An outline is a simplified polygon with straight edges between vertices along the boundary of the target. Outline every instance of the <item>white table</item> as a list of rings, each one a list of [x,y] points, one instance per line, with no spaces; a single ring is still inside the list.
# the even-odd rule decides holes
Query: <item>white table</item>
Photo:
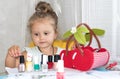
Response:
[[[64,71],[65,75],[64,73],[65,77],[64,75],[65,78],[63,79],[120,79],[120,71],[104,71],[92,70],[84,72],[82,71],[77,71],[79,70],[65,68],[65,73]],[[15,70],[17,69],[8,69],[13,71],[14,72],[10,72],[9,75],[7,75],[1,78],[0,76],[0,79],[56,79],[56,71],[54,70],[49,70],[48,72],[44,73],[40,71],[34,72],[36,71],[32,72],[29,72],[19,73]]]

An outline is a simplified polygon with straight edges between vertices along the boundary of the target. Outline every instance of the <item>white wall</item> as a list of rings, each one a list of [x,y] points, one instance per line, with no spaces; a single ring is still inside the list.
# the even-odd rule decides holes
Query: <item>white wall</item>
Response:
[[[118,60],[120,61],[120,55],[119,51],[120,45],[119,46],[120,41],[119,43],[120,36],[119,32],[120,18],[120,13],[119,15],[120,10],[119,6],[120,2],[119,0],[91,0],[93,1],[89,0],[82,0],[82,22],[86,22],[87,23],[92,27],[96,27],[104,29],[106,32],[104,36],[102,37],[100,37],[100,39],[102,47],[104,47],[108,49],[110,51],[111,59]]]
[[[21,46],[19,47],[24,47],[25,43],[25,33],[26,23],[27,15],[26,17],[28,4],[25,4],[29,1],[25,0],[18,0],[20,1],[16,0],[0,0],[0,30],[1,28],[0,33],[0,72],[4,71],[4,62],[7,51],[7,50],[11,45],[15,44]]]

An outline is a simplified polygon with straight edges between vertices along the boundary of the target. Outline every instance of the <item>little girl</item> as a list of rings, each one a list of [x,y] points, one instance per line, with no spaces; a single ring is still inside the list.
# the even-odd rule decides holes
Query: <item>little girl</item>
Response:
[[[24,55],[26,61],[27,55],[28,54],[32,54],[33,57],[37,56],[38,58],[39,56],[39,60],[41,59],[41,55],[43,54],[49,56],[47,55],[59,54],[62,49],[58,47],[53,47],[53,43],[57,36],[57,30],[58,18],[56,14],[51,7],[49,3],[43,2],[39,2],[36,7],[35,10],[36,11],[30,18],[28,22],[28,26],[30,29],[32,39],[35,45],[36,46],[32,48],[26,47],[24,52],[21,53],[20,50],[19,46],[17,46],[15,45],[8,49],[8,52],[6,57],[5,64],[6,67],[10,67],[13,68],[18,67],[19,63],[19,56]]]

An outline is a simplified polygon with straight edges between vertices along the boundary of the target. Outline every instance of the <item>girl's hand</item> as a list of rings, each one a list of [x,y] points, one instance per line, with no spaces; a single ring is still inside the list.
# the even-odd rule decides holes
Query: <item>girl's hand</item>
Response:
[[[17,57],[21,55],[20,48],[19,46],[15,45],[11,46],[8,50],[8,54],[12,57]]]

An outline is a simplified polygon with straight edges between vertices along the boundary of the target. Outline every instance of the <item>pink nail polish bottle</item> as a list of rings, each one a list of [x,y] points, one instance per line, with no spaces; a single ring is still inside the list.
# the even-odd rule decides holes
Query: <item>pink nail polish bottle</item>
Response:
[[[56,79],[64,79],[64,61],[62,60],[58,60],[58,64],[57,65],[58,69],[56,75]]]
[[[54,55],[54,66],[53,67],[56,71],[57,69],[58,60],[60,60],[60,55]]]
[[[18,67],[18,71],[20,72],[24,72],[25,70],[25,63],[24,65],[25,62],[23,54],[21,57],[20,55],[20,63]]]

